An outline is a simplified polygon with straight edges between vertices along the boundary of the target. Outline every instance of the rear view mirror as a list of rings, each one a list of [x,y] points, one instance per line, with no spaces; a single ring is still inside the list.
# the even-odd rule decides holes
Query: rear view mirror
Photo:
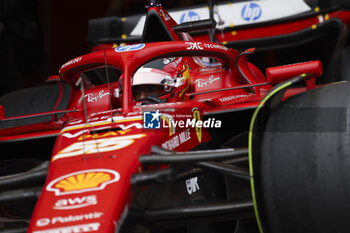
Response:
[[[310,78],[315,78],[321,76],[323,73],[322,65],[320,61],[317,60],[313,61],[306,62],[293,64],[281,66],[267,68],[266,71],[266,76],[268,81],[272,84],[280,83],[281,82],[303,74],[308,74],[309,79]]]

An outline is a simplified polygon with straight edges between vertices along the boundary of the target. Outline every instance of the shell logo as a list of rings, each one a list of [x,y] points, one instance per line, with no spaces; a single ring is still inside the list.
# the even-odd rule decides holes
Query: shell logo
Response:
[[[118,172],[108,169],[92,169],[88,170],[85,170],[68,174],[60,177],[52,181],[47,185],[46,190],[54,192],[56,196],[69,194],[80,193],[91,191],[103,190],[107,185],[113,183],[117,182],[120,178],[120,176]]]

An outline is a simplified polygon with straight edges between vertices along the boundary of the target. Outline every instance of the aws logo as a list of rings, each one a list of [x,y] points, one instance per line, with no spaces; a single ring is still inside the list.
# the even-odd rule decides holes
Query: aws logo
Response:
[[[119,173],[115,171],[107,169],[92,169],[90,170],[86,170],[68,174],[60,177],[50,182],[46,188],[47,192],[48,191],[54,192],[56,196],[69,194],[80,193],[91,191],[103,190],[107,185],[117,182],[120,178]]]
[[[95,195],[87,195],[89,196],[75,197],[57,200],[53,208],[59,210],[67,210],[81,208],[88,206],[95,205],[98,203],[97,200],[97,196]]]

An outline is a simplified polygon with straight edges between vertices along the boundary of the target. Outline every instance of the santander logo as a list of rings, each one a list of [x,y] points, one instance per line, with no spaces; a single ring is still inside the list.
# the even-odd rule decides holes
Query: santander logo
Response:
[[[68,198],[57,200],[53,208],[58,210],[62,210],[75,209],[93,205],[96,205],[97,203],[97,199],[96,195],[87,195],[89,196],[76,197],[72,198]]]

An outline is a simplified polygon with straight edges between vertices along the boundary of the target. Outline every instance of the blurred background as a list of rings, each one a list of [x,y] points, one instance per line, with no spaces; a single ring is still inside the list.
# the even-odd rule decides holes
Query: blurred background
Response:
[[[109,16],[124,16],[132,14],[146,13],[145,5],[147,0],[101,0],[97,1],[91,0],[0,0],[0,96],[8,92],[21,88],[32,87],[44,82],[51,75],[57,74],[60,66],[70,59],[89,52],[91,47],[87,41],[88,25],[88,20],[95,18]],[[163,6],[167,9],[171,9],[185,7],[197,4],[206,4],[207,0],[187,0],[169,1],[163,1]]]
[[[61,65],[73,58],[90,52],[92,45],[88,43],[88,23],[90,19],[113,16],[121,17],[146,13],[145,6],[149,0],[16,0],[0,0],[0,96],[14,90],[36,86],[43,83],[49,76],[58,74]],[[250,41],[244,38],[240,40],[260,50],[250,57],[250,61],[255,64],[259,64],[258,68],[264,71],[266,67],[312,60],[321,60],[323,64],[328,81],[349,80],[350,67],[347,63],[350,59],[350,39],[347,39],[349,32],[348,20],[346,15],[344,24],[335,18],[333,23],[329,23],[319,30],[314,30],[311,37],[307,31],[307,25],[299,31],[307,34],[290,33],[289,37],[282,42],[279,37],[276,44],[272,38],[271,43],[265,46],[258,45],[254,38]],[[308,12],[306,17],[314,17],[321,13],[325,13],[331,9],[339,9],[340,4],[345,4],[345,9],[350,10],[350,0],[304,0],[312,10]],[[209,0],[162,0],[162,5],[168,10],[196,6],[207,6]],[[228,0],[211,0],[217,4],[228,2]],[[250,0],[235,0],[240,2]],[[287,26],[281,24],[281,29]],[[245,31],[244,25],[240,28]],[[290,27],[291,33],[295,31]]]

